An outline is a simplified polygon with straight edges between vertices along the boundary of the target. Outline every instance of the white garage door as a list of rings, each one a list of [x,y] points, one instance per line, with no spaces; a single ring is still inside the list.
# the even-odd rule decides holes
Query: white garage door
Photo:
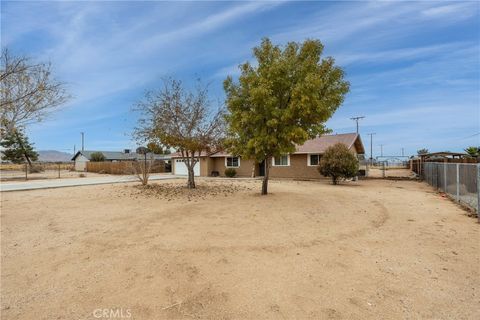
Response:
[[[175,159],[175,169],[174,167],[175,173],[173,174],[180,175],[188,175],[188,170],[186,165],[185,164],[183,159]],[[200,176],[200,164],[201,163],[197,162],[194,167],[194,176]]]

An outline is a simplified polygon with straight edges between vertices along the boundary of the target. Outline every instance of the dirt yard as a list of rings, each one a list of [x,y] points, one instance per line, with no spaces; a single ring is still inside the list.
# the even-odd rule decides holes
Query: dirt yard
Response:
[[[16,182],[23,183],[25,180],[25,172],[16,170],[0,170],[0,181],[5,182]],[[41,172],[35,173],[28,173],[27,177],[28,181],[50,179],[58,179],[59,174],[57,170],[46,170]],[[79,178],[81,175],[85,177],[95,177],[110,176],[112,175],[94,173],[90,172],[81,172],[65,170],[60,170],[60,178]]]
[[[411,170],[404,168],[387,168],[385,171],[385,177],[404,178],[414,178],[415,176],[415,172],[414,174]],[[383,176],[383,172],[382,168],[376,167],[371,167],[373,168],[369,168],[368,176],[372,178],[382,178]]]
[[[424,183],[409,181],[364,180],[331,187],[327,182],[271,181],[271,195],[259,196],[260,181],[246,180],[225,181],[199,180],[200,190],[186,194],[172,181],[161,182],[144,193],[133,184],[93,186],[1,193],[1,319],[96,319],[109,317],[138,319],[480,319],[480,225],[452,202],[440,196]]]

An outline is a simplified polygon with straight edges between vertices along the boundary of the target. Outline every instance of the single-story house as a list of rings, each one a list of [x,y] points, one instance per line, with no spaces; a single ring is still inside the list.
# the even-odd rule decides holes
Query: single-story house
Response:
[[[320,158],[327,148],[337,143],[343,143],[353,152],[358,155],[363,155],[365,150],[359,134],[353,133],[347,134],[342,134],[324,135],[307,141],[302,145],[297,147],[294,153],[271,159],[269,176],[273,178],[288,178],[311,179],[321,178],[317,168]],[[198,157],[198,161],[194,168],[194,174],[197,176],[224,176],[226,168],[235,168],[238,177],[251,177],[254,170],[254,176],[263,176],[265,171],[265,162],[254,164],[254,160],[247,160],[224,151],[210,153],[202,152]],[[186,175],[189,173],[180,153],[175,153],[171,155],[172,161],[172,173],[178,175]]]
[[[102,153],[105,157],[105,161],[117,162],[118,161],[133,161],[140,160],[144,159],[144,155],[135,153],[130,151],[128,148],[123,151],[79,151],[75,154],[71,160],[75,162],[75,171],[85,171],[87,167],[86,163],[91,160],[91,155],[98,152]],[[147,159],[151,159],[153,157],[154,160],[162,160],[168,162],[170,161],[170,155],[147,154]]]

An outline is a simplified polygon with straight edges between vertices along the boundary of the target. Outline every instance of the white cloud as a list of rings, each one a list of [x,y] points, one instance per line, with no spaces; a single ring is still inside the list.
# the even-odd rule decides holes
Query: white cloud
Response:
[[[218,13],[213,14],[205,18],[203,17],[198,21],[184,27],[168,32],[159,33],[144,40],[141,46],[138,50],[150,50],[153,48],[171,41],[180,41],[186,37],[194,37],[216,29],[218,29],[224,25],[233,23],[240,18],[272,9],[284,3],[284,1],[278,2],[247,2],[247,4],[238,5]]]
[[[314,19],[300,20],[296,23],[287,27],[282,31],[271,37],[277,41],[283,42],[294,40],[302,40],[308,38],[316,38],[321,39],[323,43],[332,46],[350,39],[355,43],[359,42],[364,45],[368,43],[374,45],[381,41],[390,40],[408,32],[423,27],[426,22],[446,25],[472,17],[478,10],[478,3],[468,2],[449,8],[440,9],[439,3],[434,1],[412,2],[383,1],[385,2],[374,2],[342,3],[319,12]],[[430,10],[443,12],[440,14],[424,15]],[[474,14],[459,14],[459,12],[470,12]]]
[[[334,55],[337,62],[342,65],[347,65],[360,62],[364,63],[367,62],[389,62],[397,60],[404,60],[418,59],[445,53],[448,54],[449,52],[474,48],[478,48],[478,44],[466,42],[455,42],[451,43],[446,43],[420,47],[414,47],[402,48],[391,50],[372,50],[368,52],[362,52],[340,53]]]
[[[479,6],[478,2],[465,2],[461,3],[458,3],[446,5],[437,6],[426,9],[420,12],[425,16],[431,18],[443,18],[447,17],[455,19],[463,19],[468,18],[475,15],[475,8],[478,12]]]

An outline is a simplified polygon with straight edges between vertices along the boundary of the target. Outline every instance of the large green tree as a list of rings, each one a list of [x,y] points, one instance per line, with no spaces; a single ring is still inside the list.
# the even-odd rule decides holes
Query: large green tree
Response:
[[[7,131],[5,135],[3,135],[0,144],[4,149],[2,152],[2,160],[6,160],[16,164],[21,163],[27,162],[31,167],[32,161],[38,160],[38,153],[34,151],[33,146],[29,141],[27,136],[20,130],[16,129],[14,130]]]
[[[268,39],[264,39],[260,46],[254,48],[253,52],[257,63],[252,65],[248,61],[240,66],[241,74],[237,83],[230,76],[223,82],[227,98],[226,102],[229,113],[226,118],[229,123],[227,145],[230,151],[243,157],[258,162],[265,160],[265,173],[262,186],[262,194],[267,194],[269,173],[272,157],[294,152],[297,144],[302,144],[307,140],[327,132],[325,123],[343,102],[345,94],[349,91],[349,84],[344,78],[344,71],[336,65],[332,57],[322,58],[323,46],[319,40],[307,40],[302,43],[290,42],[284,47],[276,46]]]

